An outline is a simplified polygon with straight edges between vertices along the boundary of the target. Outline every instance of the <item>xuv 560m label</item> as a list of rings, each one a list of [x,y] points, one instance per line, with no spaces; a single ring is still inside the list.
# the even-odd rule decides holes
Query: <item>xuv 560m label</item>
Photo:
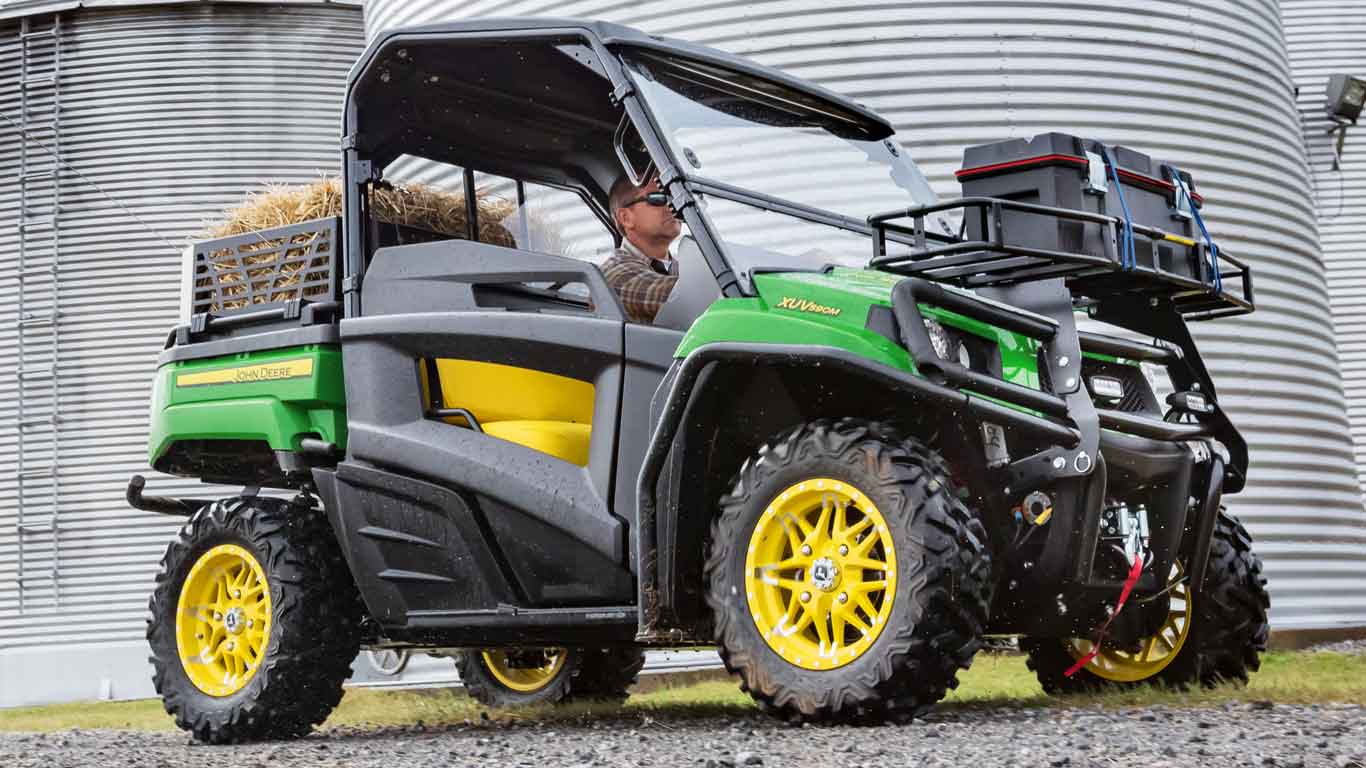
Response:
[[[825,315],[833,317],[842,314],[842,309],[822,304],[812,301],[790,297],[781,297],[780,301],[776,304],[776,308]]]
[[[210,385],[266,382],[309,377],[313,374],[314,362],[313,358],[302,358],[290,360],[225,368],[208,371],[178,374],[175,378],[176,387],[189,387]]]

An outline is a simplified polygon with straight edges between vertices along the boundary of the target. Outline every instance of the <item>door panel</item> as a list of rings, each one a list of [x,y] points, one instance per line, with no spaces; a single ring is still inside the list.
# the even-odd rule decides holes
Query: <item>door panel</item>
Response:
[[[613,465],[622,380],[623,324],[616,300],[593,265],[565,258],[464,241],[450,241],[378,250],[365,276],[362,298],[363,317],[344,319],[341,326],[348,405],[348,461],[427,481],[474,498],[477,511],[485,516],[495,555],[512,574],[524,600],[545,606],[629,603],[633,590],[626,567],[626,522],[612,513]],[[561,299],[530,286],[572,282],[588,286],[589,299],[567,309]],[[518,295],[517,307],[488,305],[488,285]],[[476,423],[449,414],[462,408]],[[565,567],[546,567],[561,559]]]

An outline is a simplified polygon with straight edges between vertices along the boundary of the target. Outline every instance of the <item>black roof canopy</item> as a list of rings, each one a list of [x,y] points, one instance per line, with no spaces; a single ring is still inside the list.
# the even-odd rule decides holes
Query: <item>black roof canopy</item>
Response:
[[[874,132],[889,136],[893,131],[885,119],[838,94],[738,56],[675,39],[652,36],[629,27],[597,21],[553,18],[488,18],[387,30],[373,40],[352,70],[347,94],[346,129],[358,147],[381,166],[401,152],[411,152],[461,165],[476,162],[482,169],[588,188],[600,195],[620,171],[608,152],[622,110],[611,102],[612,83],[594,50],[632,48],[709,63],[779,83],[865,119]]]

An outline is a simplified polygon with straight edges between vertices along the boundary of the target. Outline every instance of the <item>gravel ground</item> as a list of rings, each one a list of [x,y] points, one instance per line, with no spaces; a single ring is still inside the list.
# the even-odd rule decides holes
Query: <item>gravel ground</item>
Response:
[[[1359,654],[1366,654],[1366,639],[1355,639],[1317,645],[1307,649],[1311,651]]]
[[[1266,702],[1205,709],[1172,709],[1160,706],[1136,710],[1066,709],[948,709],[905,727],[791,727],[757,714],[707,719],[683,713],[588,719],[581,723],[503,723],[492,721],[438,728],[336,729],[298,742],[221,747],[193,745],[184,734],[113,731],[73,731],[51,734],[0,734],[0,765],[7,768],[73,766],[233,766],[295,768],[306,766],[372,766],[376,768],[485,765],[512,768],[650,766],[878,768],[933,766],[1140,766],[1150,768],[1185,766],[1331,766],[1335,768],[1366,768],[1366,709],[1359,705],[1287,706]]]

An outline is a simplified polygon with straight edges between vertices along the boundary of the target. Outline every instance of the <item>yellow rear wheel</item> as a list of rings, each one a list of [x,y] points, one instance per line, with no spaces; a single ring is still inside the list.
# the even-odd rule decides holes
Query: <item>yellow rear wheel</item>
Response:
[[[302,499],[292,502],[270,498],[230,498],[208,504],[192,515],[167,548],[149,606],[147,634],[156,690],[178,725],[203,742],[218,743],[303,736],[324,719],[339,701],[360,641],[360,601],[324,511]]]
[[[511,652],[504,650],[487,650],[482,652],[483,662],[495,680],[513,691],[528,693],[539,691],[552,683],[565,664],[568,652],[563,648],[548,648],[532,651]]]
[[[271,620],[271,596],[265,573],[255,556],[243,547],[233,544],[221,544],[206,551],[196,560],[182,586],[176,612],[176,639],[181,663],[189,680],[200,690],[211,696],[222,697],[238,693],[255,675],[269,643]]]
[[[744,571],[749,612],[768,646],[782,658],[795,666],[813,670],[834,669],[856,660],[876,641],[886,624],[896,592],[894,543],[885,519],[871,499],[852,484],[829,478],[814,478],[791,485],[780,492],[762,514],[750,538]]]

